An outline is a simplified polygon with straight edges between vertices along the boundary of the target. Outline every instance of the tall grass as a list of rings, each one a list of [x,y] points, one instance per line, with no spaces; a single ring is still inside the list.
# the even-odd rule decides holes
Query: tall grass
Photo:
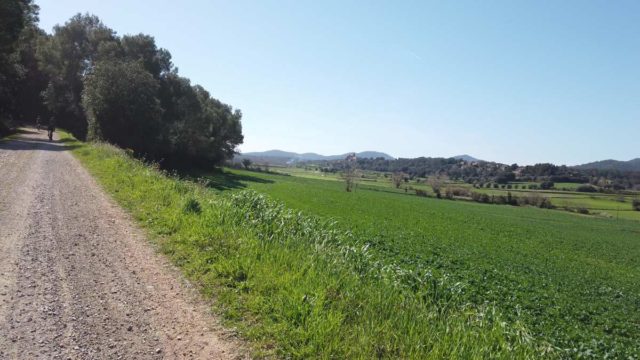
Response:
[[[256,355],[295,358],[462,358],[466,359],[556,357],[551,347],[533,341],[526,328],[518,323],[506,323],[495,309],[489,305],[475,306],[464,302],[459,295],[465,286],[434,270],[413,271],[376,254],[364,239],[357,238],[332,222],[287,209],[281,204],[253,191],[245,191],[228,195],[215,194],[199,184],[181,180],[131,158],[122,151],[106,144],[81,144],[72,151],[97,179],[102,186],[145,227],[163,251],[206,295],[215,299],[215,309],[252,344]]]

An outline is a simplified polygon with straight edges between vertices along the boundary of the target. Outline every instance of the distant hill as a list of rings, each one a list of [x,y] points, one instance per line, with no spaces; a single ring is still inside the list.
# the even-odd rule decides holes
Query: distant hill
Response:
[[[452,157],[458,160],[463,160],[468,162],[481,161],[483,160],[478,159],[466,154],[462,154],[464,155],[460,155],[454,156]]]
[[[347,154],[325,156],[317,153],[298,153],[279,150],[268,150],[270,151],[256,152],[250,152],[239,154],[234,157],[234,161],[240,161],[245,158],[248,158],[255,162],[260,163],[267,162],[273,164],[289,164],[297,162],[308,161],[337,160],[345,158]],[[388,160],[394,159],[393,157],[385,153],[373,151],[364,151],[364,152],[355,153],[358,158],[376,158],[381,157]]]
[[[624,161],[612,160],[612,159],[593,162],[575,166],[575,168],[584,170],[591,169],[608,170],[631,171],[640,171],[640,158],[636,158],[628,161]]]

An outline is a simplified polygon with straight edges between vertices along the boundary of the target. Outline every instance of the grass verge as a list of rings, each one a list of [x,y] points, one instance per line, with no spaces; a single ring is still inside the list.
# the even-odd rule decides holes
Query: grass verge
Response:
[[[510,358],[556,357],[552,348],[536,343],[521,324],[504,322],[494,308],[463,303],[458,296],[460,284],[449,281],[445,274],[435,275],[429,271],[415,272],[388,261],[371,251],[365,242],[330,222],[287,209],[283,205],[250,190],[222,196],[197,183],[180,180],[131,158],[123,151],[105,144],[85,144],[68,140],[74,154],[106,190],[145,227],[162,250],[207,297],[215,297],[216,310],[251,342],[257,357],[318,358]]]

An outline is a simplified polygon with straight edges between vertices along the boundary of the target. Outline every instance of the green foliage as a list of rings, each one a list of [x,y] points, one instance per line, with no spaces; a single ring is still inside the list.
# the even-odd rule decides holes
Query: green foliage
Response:
[[[179,76],[172,63],[169,51],[157,47],[153,37],[145,34],[118,36],[95,16],[78,14],[63,25],[54,27],[53,36],[41,36],[37,52],[38,66],[49,81],[41,86],[47,108],[58,126],[69,129],[77,138],[107,141],[132,150],[138,155],[160,161],[166,167],[211,167],[232,157],[237,146],[242,143],[241,112],[215,99],[201,86],[192,86],[189,80]],[[45,124],[49,119],[49,114],[43,114]]]
[[[542,354],[554,358],[557,354],[545,344],[532,341],[531,335],[520,322],[505,322],[490,304],[474,305],[464,300],[465,286],[434,267],[418,269],[376,250],[369,240],[355,235],[330,219],[305,215],[252,191],[219,196],[197,184],[172,178],[128,157],[125,153],[110,146],[98,144],[79,145],[73,152],[108,191],[148,229],[163,250],[204,293],[215,297],[216,308],[253,343],[256,357],[309,358],[421,358],[428,359],[457,358],[530,358]],[[197,201],[201,208],[199,215],[184,211],[186,198]],[[357,192],[348,195],[336,181],[342,195],[359,196]]]
[[[152,36],[141,34],[136,35],[125,35],[120,39],[120,43],[122,50],[122,54],[127,61],[136,61],[141,63],[142,65],[154,78],[159,79],[167,75],[174,69],[171,60],[171,54],[165,49],[158,49]],[[117,55],[110,55],[111,58],[117,57]]]
[[[156,97],[158,85],[152,75],[138,62],[102,61],[97,63],[92,71],[86,78],[84,82],[83,105],[86,110],[89,125],[88,140],[106,140],[123,148],[130,148],[144,154],[158,154],[157,148],[160,138],[160,125],[158,121],[162,112],[159,102]]]
[[[574,189],[578,192],[597,192],[597,188],[591,185],[581,185],[575,188],[577,189]]]
[[[0,55],[3,59],[13,52],[21,32],[27,26],[29,11],[32,1],[18,0],[4,0],[0,2],[0,24],[2,24],[0,28]]]
[[[421,189],[415,189],[415,192],[417,196],[422,197],[427,197],[428,195],[426,191]]]
[[[589,210],[585,208],[581,207],[579,208],[577,208],[576,211],[577,212],[584,215],[588,215],[589,214]]]
[[[38,7],[29,0],[2,0],[0,4],[0,133],[8,134],[8,129],[12,127],[14,121],[20,121],[24,119],[24,113],[29,111],[29,107],[24,105],[28,90],[38,90],[38,83],[30,81],[35,75],[29,61],[33,52],[33,46],[36,40],[35,27],[37,20]]]
[[[578,184],[590,182],[596,183],[603,179],[602,187],[613,190],[632,189],[640,183],[640,172],[633,172],[631,168],[622,166],[620,170],[615,170],[615,166],[598,169],[592,169],[582,166],[569,167],[564,165],[559,166],[549,163],[521,166],[514,164],[509,165],[484,161],[468,161],[452,158],[410,158],[388,159],[380,157],[358,159],[358,166],[363,170],[389,173],[398,172],[406,172],[409,179],[436,176],[445,176],[453,180],[461,180],[469,184],[491,182],[498,183],[498,188],[515,181],[526,182],[543,182],[542,188],[547,190],[552,188],[552,183]],[[332,160],[307,161],[305,164],[319,166],[323,172],[334,173],[341,170],[342,166],[340,161]],[[622,167],[627,168],[626,172]]]
[[[161,80],[160,97],[161,103],[165,111],[163,115],[163,142],[166,146],[165,152],[161,154],[166,163],[173,167],[188,168],[210,166],[221,162],[232,157],[236,146],[242,143],[243,139],[241,123],[242,115],[240,111],[211,97],[207,91],[199,85],[191,86],[188,79],[180,77],[175,74],[169,74]]]
[[[53,35],[42,42],[38,48],[38,58],[40,67],[48,76],[50,80],[43,94],[45,103],[56,121],[57,125],[69,130],[77,137],[84,139],[87,133],[87,119],[81,103],[84,77],[92,70],[99,57],[99,51],[108,43],[116,42],[115,32],[103,24],[97,16],[77,14],[63,25],[56,25],[53,30]]]
[[[197,199],[193,198],[188,198],[183,207],[183,212],[186,213],[190,213],[197,214],[201,213],[201,206]]]
[[[539,185],[540,189],[544,190],[548,190],[553,188],[554,187],[554,183],[550,181],[544,181]]]

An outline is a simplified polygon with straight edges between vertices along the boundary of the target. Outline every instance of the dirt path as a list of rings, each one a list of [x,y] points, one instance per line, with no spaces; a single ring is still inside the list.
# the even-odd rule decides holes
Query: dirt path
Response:
[[[243,358],[240,344],[231,333],[223,331],[204,303],[167,261],[156,253],[124,212],[109,199],[74,157],[65,150],[64,144],[45,141],[46,131],[32,131],[10,141],[0,141],[0,359],[114,359],[187,358],[210,359],[230,359]]]

